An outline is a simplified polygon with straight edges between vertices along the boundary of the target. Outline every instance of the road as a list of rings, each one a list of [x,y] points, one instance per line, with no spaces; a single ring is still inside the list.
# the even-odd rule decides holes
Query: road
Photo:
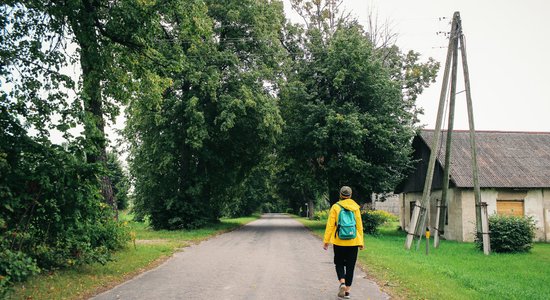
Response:
[[[276,299],[336,299],[338,284],[332,260],[334,256],[330,247],[328,251],[323,250],[321,240],[313,235],[299,222],[283,214],[267,214],[235,231],[221,235],[185,249],[174,256],[158,267],[142,274],[131,280],[93,298],[97,300],[110,299],[257,299],[265,300]],[[356,268],[351,294],[353,299],[389,299],[388,295],[382,292],[375,283],[365,278],[365,273]]]

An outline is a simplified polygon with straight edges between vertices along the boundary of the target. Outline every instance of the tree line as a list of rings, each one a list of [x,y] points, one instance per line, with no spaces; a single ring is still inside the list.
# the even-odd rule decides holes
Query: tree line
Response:
[[[107,259],[110,251],[124,245],[125,234],[116,219],[118,206],[128,203],[124,176],[110,151],[104,128],[124,109],[127,122],[123,134],[127,144],[133,208],[139,218],[148,218],[155,229],[196,228],[225,216],[245,215],[259,210],[300,212],[306,202],[310,208],[336,200],[339,185],[351,185],[358,201],[367,202],[372,192],[391,191],[410,166],[410,141],[415,131],[419,110],[415,105],[416,97],[433,82],[440,64],[431,59],[421,62],[419,52],[404,52],[386,39],[382,44],[374,26],[361,26],[351,15],[340,12],[341,0],[291,0],[291,4],[305,22],[296,25],[285,18],[282,1],[234,0],[137,0],[129,1],[83,0],[52,1],[34,0],[9,0],[0,5],[0,124],[0,223],[2,276],[18,281],[13,261],[48,269]],[[51,143],[51,134],[56,131],[65,138],[62,145]]]

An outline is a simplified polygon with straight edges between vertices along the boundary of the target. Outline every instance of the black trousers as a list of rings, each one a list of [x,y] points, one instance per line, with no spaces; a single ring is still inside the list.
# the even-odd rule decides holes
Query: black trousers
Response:
[[[358,246],[343,246],[333,245],[334,255],[334,262],[338,279],[345,279],[346,286],[351,286],[353,281],[354,271],[357,258],[358,250]]]

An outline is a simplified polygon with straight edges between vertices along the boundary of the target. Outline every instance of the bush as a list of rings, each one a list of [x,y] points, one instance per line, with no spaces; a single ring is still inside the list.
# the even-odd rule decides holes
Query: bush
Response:
[[[503,216],[501,215],[493,215],[489,217],[490,239],[491,251],[503,253],[528,252],[532,247],[532,243],[535,236],[535,223],[532,217]],[[475,242],[478,249],[482,250],[483,248],[482,238],[478,235]]]
[[[328,219],[329,213],[330,210],[326,209],[328,210],[324,210],[316,211],[314,214],[313,219],[316,220],[322,220],[326,221]]]
[[[11,283],[25,281],[28,277],[38,273],[40,270],[36,264],[36,261],[21,251],[11,251],[7,242],[4,238],[0,243],[0,299],[6,298],[11,288]]]
[[[361,213],[364,231],[367,234],[376,235],[378,232],[377,228],[387,222],[397,220],[397,217],[388,212],[381,210],[366,210]]]
[[[48,270],[94,262],[104,262],[109,259],[110,252],[125,245],[129,236],[115,219],[113,212],[109,206],[102,202],[100,177],[106,173],[100,165],[88,163],[84,149],[76,143],[70,143],[63,147],[29,137],[17,121],[7,117],[0,112],[0,169],[0,280],[0,286],[8,286],[7,277],[10,282],[22,281],[40,269]]]
[[[31,258],[24,253],[20,251],[12,251],[8,249],[3,249],[0,253],[0,275],[3,279],[10,283],[17,282],[21,282],[26,280],[30,276],[38,273],[40,270],[36,264],[35,260]]]

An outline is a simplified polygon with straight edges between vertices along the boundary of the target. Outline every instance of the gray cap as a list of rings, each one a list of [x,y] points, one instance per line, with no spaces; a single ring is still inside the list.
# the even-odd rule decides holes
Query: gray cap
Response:
[[[343,186],[340,190],[340,195],[346,197],[350,197],[352,193],[352,189],[348,186]]]

